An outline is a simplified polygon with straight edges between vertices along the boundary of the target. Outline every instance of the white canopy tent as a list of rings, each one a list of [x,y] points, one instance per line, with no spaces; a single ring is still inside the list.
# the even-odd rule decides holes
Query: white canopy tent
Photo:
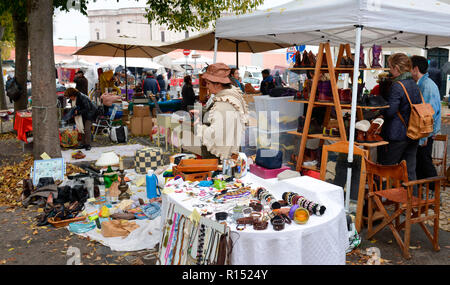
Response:
[[[425,49],[442,46],[450,46],[450,5],[441,1],[401,0],[382,1],[378,0],[317,0],[313,1],[295,0],[283,5],[263,11],[257,11],[250,14],[220,18],[216,23],[216,37],[240,39],[265,38],[297,45],[298,44],[316,45],[325,42],[335,45],[350,43],[355,47],[377,44],[387,47],[416,47]],[[357,93],[357,84],[353,84],[348,162],[353,164],[353,154]],[[354,75],[352,82],[358,82],[360,48],[355,48]],[[349,166],[347,174],[346,209],[349,209],[351,177],[351,170]]]
[[[254,37],[271,39],[292,44],[300,44],[317,45],[327,40],[333,45],[344,43],[355,44],[356,31],[355,26],[364,26],[364,32],[361,36],[361,44],[365,45],[380,44],[386,47],[410,47],[429,48],[450,45],[450,5],[441,1],[431,0],[424,1],[418,0],[394,0],[390,1],[372,0],[324,0],[306,1],[292,1],[286,4],[267,10],[244,15],[221,18],[216,23],[216,37],[243,38],[250,39]]]

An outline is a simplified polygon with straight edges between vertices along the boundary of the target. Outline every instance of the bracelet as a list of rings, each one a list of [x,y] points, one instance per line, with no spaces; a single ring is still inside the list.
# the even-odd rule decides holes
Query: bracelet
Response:
[[[270,204],[270,208],[273,210],[276,209],[280,209],[281,207],[280,203],[278,201],[274,201]]]
[[[285,227],[285,220],[281,218],[282,219],[274,219],[272,223],[273,227],[274,230],[276,231],[280,231],[284,229]]]
[[[297,208],[298,210],[299,206],[300,205],[295,204],[297,205],[293,205],[290,210],[289,213],[289,217],[292,221],[294,218],[294,214]]]
[[[239,219],[235,222],[238,224],[247,224],[252,225],[253,223],[253,218],[251,217],[244,217]]]
[[[215,214],[216,220],[218,221],[222,221],[227,219],[228,215],[228,213],[226,212],[219,212]]]
[[[253,220],[253,223],[257,223],[258,222],[261,220],[262,214],[257,212],[253,212],[255,213],[251,213],[250,216]]]
[[[263,230],[267,229],[268,223],[269,222],[260,222],[258,223],[254,223],[253,225],[253,229],[256,230]]]
[[[293,220],[294,220],[295,223],[300,224],[306,224],[309,219],[309,214],[308,210],[307,210],[303,208],[297,208],[295,211]]]
[[[243,231],[246,227],[246,225],[244,224],[237,224],[236,229],[236,230],[241,231]]]
[[[291,224],[291,222],[292,222],[290,218],[284,214],[281,214],[281,216],[285,221],[287,224]]]
[[[262,211],[263,207],[261,203],[257,202],[252,202],[249,204],[249,208],[250,206],[254,211],[258,212]]]
[[[245,215],[250,215],[252,212],[252,208],[248,207],[244,207],[246,208],[243,208],[242,213]]]

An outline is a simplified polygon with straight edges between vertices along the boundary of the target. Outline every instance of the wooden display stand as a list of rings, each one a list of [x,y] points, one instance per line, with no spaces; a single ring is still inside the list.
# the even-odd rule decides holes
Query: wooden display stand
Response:
[[[312,138],[320,139],[320,146],[322,146],[325,140],[340,141],[348,141],[345,129],[342,110],[351,108],[351,104],[341,104],[339,98],[337,82],[337,77],[339,73],[346,73],[353,74],[353,68],[334,66],[331,54],[330,43],[320,43],[319,50],[317,57],[315,68],[289,68],[293,71],[306,70],[314,70],[314,75],[309,100],[291,100],[288,102],[304,103],[308,104],[305,121],[302,134],[295,131],[287,132],[291,134],[302,136],[297,162],[296,169],[298,171],[305,169],[320,171],[316,166],[304,166],[303,163],[307,139]],[[332,107],[336,108],[335,109],[340,136],[328,136],[321,134],[309,134],[309,130],[313,109],[316,107],[327,107],[324,120],[324,127],[329,124],[331,115]],[[329,73],[332,90],[333,102],[316,102],[316,95],[319,79],[322,73]],[[341,44],[340,47],[337,62],[339,64],[345,52],[347,56],[353,58],[351,54],[350,45],[348,44],[345,45]],[[377,109],[388,108],[389,106],[376,107],[362,106],[357,106],[357,114],[358,120],[364,120],[362,109]],[[359,143],[355,142],[355,145],[359,145],[368,148],[389,144],[385,141],[374,143]],[[324,59],[325,54],[328,67],[322,67],[322,63]],[[386,69],[365,68],[359,70],[384,70]]]

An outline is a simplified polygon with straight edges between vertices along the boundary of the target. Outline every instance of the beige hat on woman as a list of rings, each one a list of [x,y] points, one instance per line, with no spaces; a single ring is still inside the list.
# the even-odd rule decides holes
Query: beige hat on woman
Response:
[[[206,72],[202,74],[203,78],[212,82],[225,84],[229,84],[232,82],[229,78],[231,69],[225,64],[223,63],[214,63],[216,64],[209,65]]]

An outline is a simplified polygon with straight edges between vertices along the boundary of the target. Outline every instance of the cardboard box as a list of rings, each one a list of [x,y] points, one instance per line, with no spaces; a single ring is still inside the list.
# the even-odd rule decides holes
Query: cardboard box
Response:
[[[133,106],[133,116],[136,117],[146,117],[150,116],[150,107],[147,105],[137,105]]]
[[[132,135],[142,135],[142,118],[140,117],[134,117],[134,115],[131,119],[131,131]]]
[[[149,117],[142,117],[142,134],[144,135],[148,135],[150,136],[152,132],[153,126],[153,124],[152,117],[148,116]]]

